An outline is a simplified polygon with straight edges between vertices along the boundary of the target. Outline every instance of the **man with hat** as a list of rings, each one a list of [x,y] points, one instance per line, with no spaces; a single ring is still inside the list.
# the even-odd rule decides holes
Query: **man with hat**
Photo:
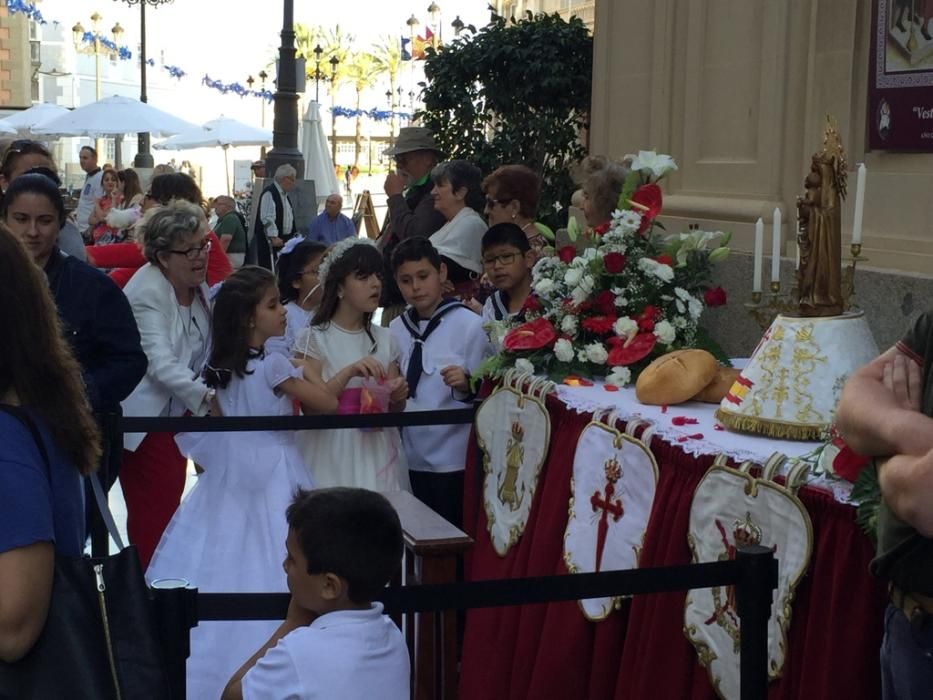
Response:
[[[405,304],[402,296],[394,282],[390,262],[392,250],[402,240],[414,237],[429,237],[444,225],[446,221],[443,215],[435,209],[430,193],[433,187],[430,178],[431,171],[438,162],[441,154],[429,130],[423,127],[402,127],[395,144],[384,152],[394,157],[396,170],[388,173],[384,185],[384,190],[388,198],[387,202],[388,212],[381,232],[377,241],[386,261],[386,266],[381,303],[387,309],[383,313],[382,324],[386,326],[395,315],[388,308]]]

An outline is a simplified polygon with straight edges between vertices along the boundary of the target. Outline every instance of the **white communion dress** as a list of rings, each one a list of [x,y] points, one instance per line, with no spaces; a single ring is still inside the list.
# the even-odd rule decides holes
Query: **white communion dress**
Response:
[[[204,469],[196,485],[181,504],[163,534],[146,574],[147,581],[180,577],[203,592],[287,592],[286,577],[282,567],[288,530],[285,512],[298,488],[310,489],[314,484],[297,448],[293,431],[182,433],[175,436],[180,450]],[[229,678],[271,635],[281,621],[233,621],[229,622],[202,622],[191,631],[191,653],[187,665],[187,698],[219,698]],[[253,416],[292,415],[292,400],[275,389],[288,378],[302,378],[302,371],[280,354],[272,353],[249,360],[245,377],[233,377],[227,387],[216,392],[224,416]]]
[[[379,491],[410,490],[407,463],[398,428],[364,429],[341,429],[304,431],[298,434],[298,444],[319,488],[339,486],[364,488]],[[298,334],[294,348],[294,353],[317,359],[322,363],[322,378],[327,381],[345,367],[371,354],[386,370],[399,359],[399,349],[387,327],[371,326],[372,340],[364,330],[348,331],[332,321],[325,326],[311,326]],[[340,414],[360,413],[360,394],[364,383],[359,377],[350,380],[340,398]]]

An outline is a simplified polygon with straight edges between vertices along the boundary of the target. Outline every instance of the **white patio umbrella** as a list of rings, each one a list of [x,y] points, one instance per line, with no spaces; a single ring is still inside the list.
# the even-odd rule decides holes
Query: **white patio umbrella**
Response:
[[[4,124],[2,120],[0,120],[0,135],[15,135],[18,133],[16,129],[11,126]]]
[[[23,111],[0,120],[0,130],[10,126],[14,132],[21,136],[28,136],[39,135],[34,130],[42,127],[52,120],[70,112],[67,108],[58,105],[46,103],[39,103]]]
[[[180,133],[193,128],[193,124],[145,103],[133,98],[120,96],[113,96],[85,105],[46,123],[33,131],[38,135],[55,136],[77,136],[98,137],[147,132],[155,136],[168,136]]]
[[[305,160],[305,179],[315,182],[315,190],[318,206],[330,194],[340,192],[333,161],[320,117],[320,109],[318,103],[312,99],[309,103],[302,122],[302,130],[301,147]]]
[[[228,194],[230,194],[229,157],[228,149],[232,146],[265,146],[272,145],[272,130],[256,128],[232,118],[221,116],[202,125],[181,133],[155,145],[154,148],[164,150],[181,150],[221,146],[224,150],[224,159]]]

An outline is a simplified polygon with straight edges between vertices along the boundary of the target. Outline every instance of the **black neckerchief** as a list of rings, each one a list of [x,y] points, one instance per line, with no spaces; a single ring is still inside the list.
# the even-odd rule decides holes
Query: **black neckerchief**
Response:
[[[431,317],[428,324],[422,334],[419,329],[420,316],[414,307],[410,307],[402,316],[403,323],[413,338],[413,347],[406,374],[406,379],[409,389],[408,398],[415,398],[417,386],[423,373],[423,345],[431,333],[439,326],[443,316],[457,308],[466,308],[461,302],[452,299],[441,301]]]

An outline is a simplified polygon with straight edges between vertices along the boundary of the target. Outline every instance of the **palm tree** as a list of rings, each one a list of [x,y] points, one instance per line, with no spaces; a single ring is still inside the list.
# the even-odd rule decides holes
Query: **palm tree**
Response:
[[[348,74],[347,80],[353,85],[356,92],[356,108],[357,112],[356,121],[354,167],[358,167],[362,145],[362,134],[361,123],[362,117],[360,113],[362,94],[364,90],[371,86],[381,71],[373,55],[367,52],[356,52],[351,55],[347,66]]]
[[[390,126],[390,138],[394,138],[395,131],[396,91],[398,79],[402,67],[401,48],[399,38],[391,35],[383,35],[372,47],[372,54],[380,73],[388,74],[389,79],[391,96],[390,101],[392,112]]]

